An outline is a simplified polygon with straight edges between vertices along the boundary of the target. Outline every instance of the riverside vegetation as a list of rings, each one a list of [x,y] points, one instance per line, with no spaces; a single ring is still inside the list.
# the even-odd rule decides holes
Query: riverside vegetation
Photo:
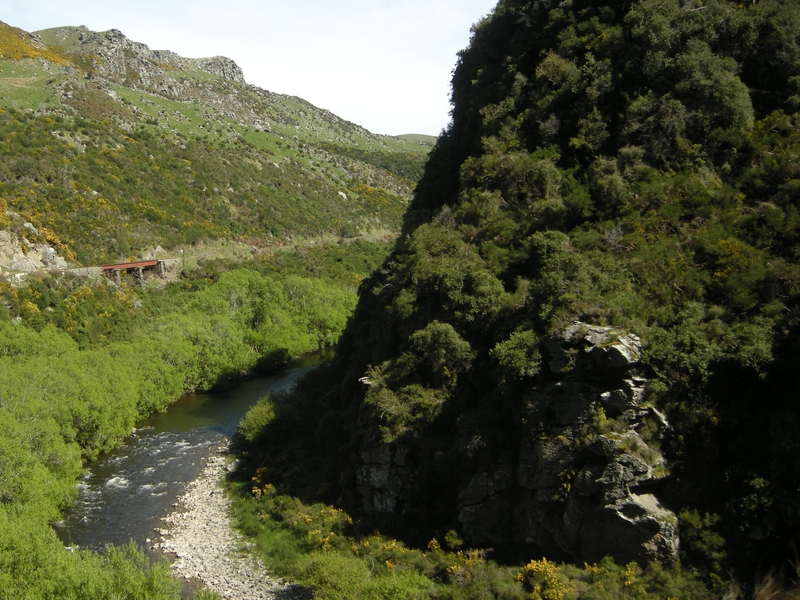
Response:
[[[113,549],[101,556],[87,552],[66,553],[49,525],[71,501],[83,463],[120,444],[137,419],[165,407],[185,392],[227,385],[243,375],[281,368],[300,355],[332,346],[354,305],[357,286],[385,255],[386,245],[356,239],[380,239],[395,234],[431,144],[372,134],[298,98],[276,95],[246,84],[239,68],[229,59],[184,59],[169,52],[155,52],[115,31],[98,34],[83,28],[59,28],[33,35],[0,22],[0,228],[22,253],[34,245],[47,245],[75,267],[131,259],[161,245],[176,255],[180,247],[192,268],[163,289],[137,290],[128,282],[120,288],[59,273],[29,273],[24,280],[0,278],[0,568],[0,598],[174,598],[179,592],[166,564],[151,565],[135,546]],[[208,246],[234,248],[220,256],[260,255],[245,265],[198,258]],[[297,250],[271,254],[273,249],[296,244]]]
[[[0,281],[0,426],[3,430],[0,463],[0,598],[177,598],[179,586],[165,561],[152,566],[135,545],[110,550],[102,556],[86,551],[66,552],[49,525],[76,495],[75,483],[84,462],[118,445],[139,418],[164,408],[185,392],[227,385],[248,373],[268,372],[288,364],[292,357],[328,348],[334,343],[354,305],[357,283],[385,256],[385,245],[356,241],[347,246],[328,246],[302,251],[302,256],[283,253],[246,265],[209,264],[164,287],[141,290],[125,283],[120,289],[101,279],[93,283],[48,275],[30,276],[26,285],[18,288]]]
[[[795,554],[800,533],[800,415],[797,400],[799,278],[798,193],[800,186],[800,5],[796,1],[747,3],[646,0],[609,3],[501,0],[491,15],[475,26],[470,47],[461,53],[453,78],[453,121],[432,151],[392,256],[363,284],[358,306],[337,347],[335,360],[308,377],[292,396],[263,401],[241,423],[249,472],[236,505],[243,526],[275,569],[291,572],[323,598],[368,597],[441,598],[797,597]],[[602,393],[603,376],[581,382],[583,349],[553,344],[576,320],[579,333],[605,332],[592,356],[606,356],[633,332],[643,345],[626,356],[638,372],[629,388]],[[622,567],[602,558],[579,567],[587,538],[560,536],[565,523],[580,531],[618,522],[634,561]],[[533,498],[528,466],[558,460],[564,465]],[[648,471],[647,482],[612,487],[611,463],[626,478],[624,463]],[[649,533],[635,534],[634,518],[646,512],[644,495],[653,508]],[[659,545],[664,526],[680,535],[680,547]],[[489,524],[483,529],[470,518],[477,513]],[[575,411],[566,427],[563,411]]]

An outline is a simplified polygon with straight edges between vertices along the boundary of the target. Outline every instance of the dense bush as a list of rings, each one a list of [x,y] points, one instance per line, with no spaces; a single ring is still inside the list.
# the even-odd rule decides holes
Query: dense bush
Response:
[[[258,553],[277,574],[288,576],[313,590],[314,598],[345,599],[353,598],[465,600],[469,598],[498,598],[504,600],[537,600],[585,598],[596,600],[626,598],[643,600],[672,597],[698,600],[713,597],[696,578],[675,568],[667,568],[655,563],[644,569],[633,563],[622,567],[609,560],[582,568],[556,564],[546,559],[534,560],[522,567],[503,566],[488,558],[486,550],[460,550],[462,542],[453,530],[430,541],[424,550],[411,548],[396,540],[374,533],[369,533],[340,509],[322,504],[305,504],[294,497],[280,495],[272,484],[266,482],[270,474],[262,468],[250,481],[235,487],[234,512],[243,531],[255,545]]]
[[[637,333],[646,342],[643,360],[650,382],[647,401],[665,412],[673,429],[663,443],[671,474],[658,493],[684,517],[683,560],[703,573],[710,588],[722,595],[732,579],[748,588],[759,570],[792,571],[788,562],[798,541],[799,422],[793,367],[800,357],[797,340],[800,273],[797,251],[800,123],[800,5],[794,0],[751,3],[651,1],[613,3],[501,0],[492,14],[474,28],[470,47],[461,53],[453,78],[453,122],[433,151],[404,222],[404,236],[387,262],[364,284],[355,317],[343,334],[333,368],[319,370],[294,399],[310,415],[301,426],[291,410],[271,428],[288,425],[328,460],[310,457],[304,473],[320,491],[317,495],[271,457],[304,444],[284,436],[261,443],[261,461],[272,468],[276,485],[359,509],[359,450],[378,438],[403,445],[414,480],[402,513],[388,517],[386,525],[417,541],[428,532],[457,524],[457,494],[476,472],[519,453],[516,440],[526,393],[541,381],[542,339],[573,320],[612,325]]]

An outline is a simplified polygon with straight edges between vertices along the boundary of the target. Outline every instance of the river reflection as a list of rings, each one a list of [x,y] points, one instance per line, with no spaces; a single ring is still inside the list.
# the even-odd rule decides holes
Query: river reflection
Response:
[[[91,463],[78,484],[79,493],[76,502],[55,527],[65,545],[99,550],[110,543],[121,545],[132,539],[144,547],[150,545],[147,541],[159,537],[155,529],[161,526],[160,519],[169,513],[187,483],[197,477],[209,456],[215,453],[235,431],[239,421],[249,408],[266,395],[289,390],[299,378],[314,366],[309,363],[271,377],[251,379],[223,392],[187,395],[174,404],[164,413],[156,414],[139,423],[136,430],[121,447]]]

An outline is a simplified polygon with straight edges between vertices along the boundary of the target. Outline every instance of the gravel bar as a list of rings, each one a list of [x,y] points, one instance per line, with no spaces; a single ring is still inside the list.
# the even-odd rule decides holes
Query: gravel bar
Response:
[[[227,447],[221,447],[216,456],[211,456],[199,477],[188,485],[186,490],[178,499],[175,512],[162,519],[166,527],[158,530],[162,537],[151,549],[175,556],[172,569],[187,581],[199,581],[207,588],[216,592],[228,600],[248,600],[271,599],[289,600],[305,597],[302,587],[281,582],[269,577],[264,566],[252,556],[241,551],[245,544],[241,536],[232,529],[229,509],[231,505],[219,485],[227,470],[225,458]]]

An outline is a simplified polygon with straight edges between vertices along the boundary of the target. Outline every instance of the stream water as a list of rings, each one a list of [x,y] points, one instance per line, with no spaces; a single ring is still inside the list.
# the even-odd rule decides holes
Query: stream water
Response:
[[[123,545],[131,539],[146,548],[149,540],[159,536],[153,529],[161,526],[160,519],[173,510],[173,506],[186,484],[197,477],[211,455],[232,436],[240,419],[264,395],[289,390],[303,374],[313,367],[313,360],[272,377],[248,380],[224,392],[187,395],[174,404],[164,413],[155,414],[138,424],[135,432],[117,449],[100,457],[89,465],[80,481],[78,498],[61,522],[55,524],[58,535],[66,545],[101,550],[108,544]]]

